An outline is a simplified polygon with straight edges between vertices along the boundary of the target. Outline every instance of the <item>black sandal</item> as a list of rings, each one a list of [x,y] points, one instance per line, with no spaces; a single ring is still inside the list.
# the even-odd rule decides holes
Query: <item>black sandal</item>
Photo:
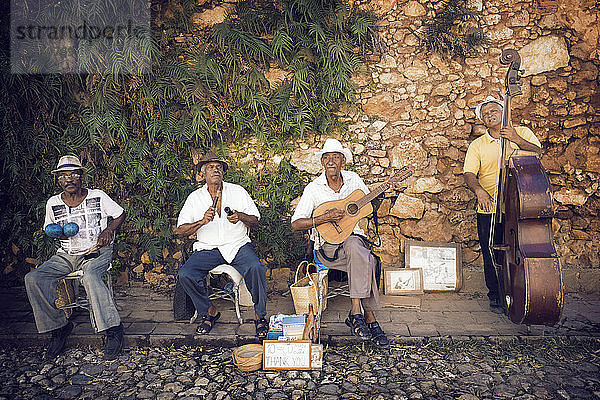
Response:
[[[213,316],[208,315],[208,314],[203,316],[202,321],[198,326],[196,330],[196,334],[201,334],[199,335],[207,334],[211,331],[214,326],[214,325],[219,318],[220,318],[221,314],[220,312],[217,312],[217,314]]]
[[[348,317],[345,321],[346,325],[350,327],[354,335],[362,340],[367,340],[371,339],[371,333],[367,326],[365,322],[364,316],[361,314],[355,314],[353,315],[349,313]]]
[[[259,339],[263,339],[266,338],[269,329],[268,328],[268,323],[265,317],[255,320],[254,323],[255,323],[256,335]]]
[[[375,321],[367,324],[371,334],[371,341],[376,345],[380,347],[388,347],[390,343],[385,333],[378,323],[379,322]]]

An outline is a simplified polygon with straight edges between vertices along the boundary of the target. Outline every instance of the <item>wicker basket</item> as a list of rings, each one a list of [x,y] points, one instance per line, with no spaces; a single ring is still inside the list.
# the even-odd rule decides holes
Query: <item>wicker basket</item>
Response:
[[[233,362],[241,371],[247,372],[256,371],[262,367],[263,350],[263,346],[258,344],[248,344],[242,346],[235,349],[232,354]]]
[[[308,314],[309,304],[312,304],[314,312],[317,313],[319,309],[318,276],[318,273],[310,273],[308,272],[310,265],[314,266],[314,264],[303,261],[298,265],[295,276],[295,281],[290,287],[291,292],[296,313],[299,315]],[[327,304],[327,300],[328,280],[326,275],[322,280],[323,286],[323,302],[321,311],[325,311]],[[300,270],[304,270],[306,275],[300,279],[298,277]]]

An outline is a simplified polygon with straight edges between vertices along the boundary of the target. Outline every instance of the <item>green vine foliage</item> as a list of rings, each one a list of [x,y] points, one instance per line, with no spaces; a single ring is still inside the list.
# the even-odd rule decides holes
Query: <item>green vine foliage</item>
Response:
[[[293,233],[290,228],[290,202],[302,193],[304,184],[298,171],[284,159],[275,170],[254,174],[249,172],[247,166],[237,169],[229,169],[225,178],[228,182],[236,183],[247,189],[253,199],[258,199],[257,204],[261,217],[260,223],[257,229],[250,233],[257,246],[257,251],[268,264],[273,267],[291,267],[290,263],[302,258],[304,254],[306,243],[301,234]]]
[[[480,49],[487,47],[489,40],[486,34],[478,25],[480,17],[479,12],[469,9],[466,5],[466,0],[445,0],[440,3],[440,8],[436,13],[435,17],[427,21],[423,25],[423,29],[424,33],[421,42],[428,50],[464,59],[466,57],[476,57],[479,53]]]
[[[201,11],[194,1],[181,1],[181,12],[158,29],[155,25],[143,48],[152,65],[150,74],[10,75],[6,48],[2,47],[0,93],[2,99],[0,152],[2,214],[0,232],[5,257],[16,265],[26,257],[36,256],[43,261],[57,245],[41,234],[45,201],[59,190],[50,173],[61,154],[71,153],[79,155],[87,169],[87,186],[102,188],[126,208],[128,217],[117,242],[122,265],[138,265],[140,253],[147,251],[152,261],[162,262],[163,250],[176,248],[171,228],[187,195],[196,188],[193,158],[196,152],[214,148],[223,155],[253,137],[264,156],[289,153],[294,140],[332,133],[338,126],[334,116],[340,105],[354,102],[354,91],[350,79],[373,42],[375,19],[371,13],[354,9],[350,14],[341,2],[325,0],[278,0],[274,1],[241,1],[225,21],[204,32],[195,30],[188,18],[194,11]],[[262,217],[260,227],[254,234],[260,256],[273,267],[294,265],[300,257],[306,243],[289,229],[290,200],[298,196],[306,183],[285,158],[277,167],[254,174],[252,165],[241,165],[231,169],[226,178],[245,187],[259,205]],[[273,67],[284,71],[283,79],[272,86],[264,75]],[[172,39],[176,34],[191,34],[200,39],[191,44],[179,44]],[[13,243],[19,248],[17,258],[9,251]]]

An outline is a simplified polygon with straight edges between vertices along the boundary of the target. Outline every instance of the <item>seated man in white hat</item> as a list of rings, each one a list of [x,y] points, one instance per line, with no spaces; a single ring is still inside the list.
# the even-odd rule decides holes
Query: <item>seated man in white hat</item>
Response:
[[[492,260],[492,256],[489,246],[489,240],[492,216],[495,206],[496,189],[498,178],[499,159],[501,155],[500,138],[507,139],[511,148],[535,152],[539,154],[541,150],[541,144],[532,131],[526,127],[514,127],[510,126],[502,127],[502,120],[503,102],[489,95],[476,109],[476,116],[483,122],[488,132],[475,139],[469,146],[466,154],[463,171],[466,184],[475,194],[477,198],[477,230],[484,263],[484,273],[491,310],[498,313],[502,312],[499,296],[498,280]],[[495,228],[495,233],[502,233],[503,226],[499,225]]]
[[[324,169],[323,173],[312,182],[307,185],[291,220],[292,230],[311,230],[311,236],[319,255],[319,261],[329,268],[347,272],[350,292],[351,306],[346,323],[351,329],[353,334],[363,340],[370,340],[378,346],[389,346],[389,340],[377,321],[374,314],[381,306],[376,278],[376,258],[369,249],[364,237],[364,231],[356,224],[352,234],[340,245],[335,245],[325,242],[319,235],[316,227],[322,224],[341,221],[346,211],[334,208],[319,215],[314,215],[315,209],[324,202],[344,199],[358,188],[367,194],[369,190],[362,180],[355,172],[343,170],[344,165],[352,162],[352,153],[341,145],[340,141],[333,139],[327,139],[322,150],[316,154]]]
[[[73,271],[83,270],[82,282],[90,303],[90,319],[96,332],[104,332],[106,336],[105,349],[105,359],[115,359],[120,353],[123,346],[123,327],[111,293],[102,279],[109,267],[112,259],[112,245],[116,231],[125,219],[125,211],[102,190],[83,188],[84,169],[77,156],[61,156],[56,169],[51,172],[56,175],[58,184],[63,191],[47,200],[44,229],[54,223],[64,228],[66,224],[73,223],[77,224],[78,232],[59,232],[60,246],[56,254],[25,276],[25,284],[28,297],[32,307],[37,328],[39,333],[52,332],[52,337],[45,354],[47,360],[53,359],[63,351],[67,337],[73,329],[73,324],[67,319],[64,311],[57,308],[55,304],[57,297],[57,286],[60,280]]]
[[[230,264],[243,276],[254,303],[256,335],[260,338],[265,338],[268,331],[268,322],[266,318],[266,266],[260,262],[249,237],[249,229],[258,225],[260,214],[253,200],[243,187],[223,180],[224,175],[228,168],[227,162],[216,155],[213,151],[209,150],[198,163],[203,178],[207,183],[191,193],[186,200],[178,216],[177,226],[173,230],[175,234],[187,237],[195,233],[197,240],[192,247],[194,251],[179,271],[178,278],[186,293],[191,299],[201,320],[196,330],[196,334],[207,334],[211,331],[221,314],[210,301],[204,283],[208,272],[220,264]]]

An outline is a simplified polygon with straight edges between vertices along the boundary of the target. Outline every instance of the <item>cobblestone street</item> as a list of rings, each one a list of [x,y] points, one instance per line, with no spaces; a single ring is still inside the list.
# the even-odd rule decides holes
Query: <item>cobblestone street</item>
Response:
[[[423,340],[413,343],[393,344],[389,350],[383,351],[355,345],[326,348],[323,370],[307,372],[293,371],[243,373],[233,366],[230,348],[199,347],[163,348],[156,347],[127,349],[119,359],[112,362],[102,361],[100,350],[70,349],[53,363],[41,362],[42,350],[37,347],[29,350],[5,347],[0,352],[0,378],[2,382],[0,394],[1,399],[185,399],[200,398],[209,400],[226,399],[454,399],[468,400],[483,399],[579,399],[600,398],[600,342],[596,339],[548,339],[526,341],[509,339],[455,341],[448,339]]]
[[[49,335],[39,335],[23,288],[5,288],[0,297],[0,399],[202,399],[440,399],[557,399],[600,398],[600,300],[595,296],[567,295],[561,322],[552,327],[515,325],[506,316],[489,311],[486,298],[476,294],[460,293],[426,294],[412,298],[417,301],[412,308],[386,307],[377,314],[392,342],[390,350],[377,350],[369,345],[358,344],[343,321],[347,313],[348,298],[338,297],[330,300],[323,319],[324,365],[321,371],[240,372],[232,363],[231,352],[238,345],[257,342],[250,307],[243,310],[244,323],[239,325],[231,302],[224,300],[217,302],[223,316],[209,335],[194,335],[195,324],[173,321],[170,295],[140,287],[120,288],[116,295],[125,328],[125,351],[117,361],[109,362],[102,359],[102,335],[95,334],[91,328],[88,314],[82,309],[72,317],[75,329],[68,339],[66,352],[51,364],[41,360]],[[269,312],[294,313],[291,297],[272,292],[269,301]]]

